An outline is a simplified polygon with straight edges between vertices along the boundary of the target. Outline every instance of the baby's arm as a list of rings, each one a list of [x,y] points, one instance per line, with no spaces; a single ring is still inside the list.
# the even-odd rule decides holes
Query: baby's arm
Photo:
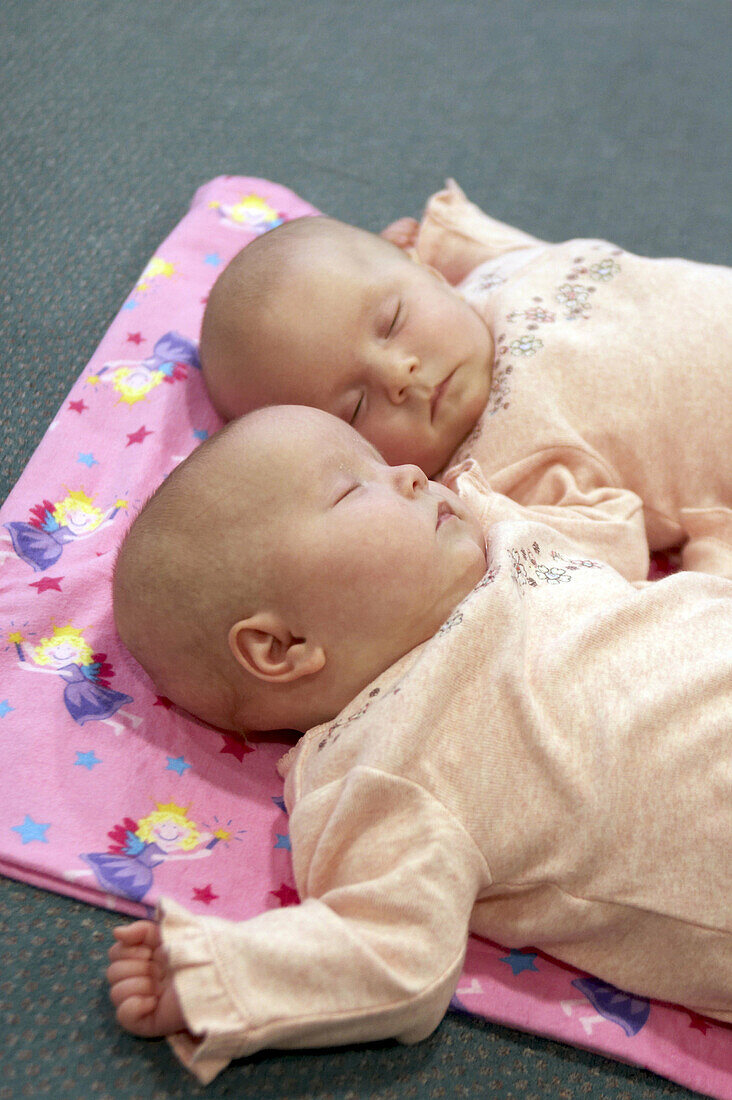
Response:
[[[732,510],[722,507],[703,509],[682,509],[681,515],[682,524],[689,537],[682,550],[682,568],[697,571],[711,573],[732,579]]]
[[[266,1047],[289,1048],[342,1044],[392,1037],[411,1043],[428,1035],[440,1022],[459,977],[466,947],[469,917],[478,892],[490,880],[482,856],[458,822],[433,797],[416,784],[362,767],[349,773],[335,791],[317,792],[296,807],[291,821],[294,857],[299,880],[307,883],[309,895],[301,905],[270,911],[243,923],[191,914],[172,901],[161,902],[161,933],[187,1032],[180,1030],[180,1020],[172,1016],[171,1043],[182,1061],[206,1084],[231,1060]],[[160,1004],[135,999],[155,995],[130,986],[129,1016],[136,1034],[154,1034],[167,979],[146,972],[120,980],[158,982]],[[115,994],[124,1009],[123,990]],[[306,835],[315,824],[318,836]]]
[[[414,240],[410,248],[417,260],[436,269],[453,285],[457,285],[479,265],[516,249],[534,248],[546,243],[520,230],[492,218],[468,200],[454,180],[448,180],[445,188],[428,199],[421,223],[414,232]],[[406,236],[407,218],[384,231],[385,237],[398,226]]]
[[[649,550],[645,527],[642,501],[634,492],[612,484],[606,470],[589,455],[573,448],[554,448],[518,463],[490,479],[490,488],[476,463],[471,460],[447,472],[442,480],[467,500],[482,519],[485,527],[498,520],[510,518],[535,520],[546,524],[570,539],[579,554],[608,563],[631,582],[647,579],[649,565]]]

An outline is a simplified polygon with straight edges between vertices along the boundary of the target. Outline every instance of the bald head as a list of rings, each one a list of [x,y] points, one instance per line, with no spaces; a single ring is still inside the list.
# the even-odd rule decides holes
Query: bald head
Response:
[[[212,402],[221,416],[228,420],[265,405],[300,400],[298,396],[287,392],[286,371],[305,351],[283,337],[283,323],[292,319],[281,314],[283,290],[295,288],[291,305],[302,310],[303,321],[310,321],[307,302],[302,293],[306,288],[308,272],[327,266],[337,281],[341,259],[369,248],[385,249],[388,254],[404,255],[393,245],[369,232],[325,216],[305,216],[286,223],[256,238],[236,255],[217,280],[209,296],[202,324],[200,346],[202,369]],[[308,340],[307,328],[303,326],[303,344]]]
[[[270,529],[277,510],[267,486],[266,454],[261,450],[261,425],[254,416],[226,426],[173,471],[146,504],[126,535],[117,559],[113,585],[114,618],[120,637],[160,690],[178,704],[212,724],[226,728],[239,728],[242,678],[227,644],[227,632],[234,619],[248,615],[276,580],[276,561]]]

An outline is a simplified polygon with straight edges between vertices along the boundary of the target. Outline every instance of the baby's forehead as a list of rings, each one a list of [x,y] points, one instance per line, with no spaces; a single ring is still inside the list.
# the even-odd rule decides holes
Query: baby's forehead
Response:
[[[222,429],[222,447],[212,449],[209,461],[198,463],[189,471],[212,498],[240,494],[253,500],[269,500],[276,494],[295,495],[345,472],[354,472],[376,463],[382,465],[384,460],[374,446],[344,421],[324,411],[309,406],[270,406],[261,409]]]
[[[383,459],[375,447],[346,423],[325,413],[319,413],[321,422],[282,448],[278,463],[280,480],[291,487],[294,496],[301,492],[304,497],[313,498],[323,488],[327,489],[343,476],[355,475],[376,464],[383,465]],[[316,490],[315,494],[310,494],[309,489]]]
[[[315,261],[323,264],[334,273],[347,268],[360,272],[366,281],[373,278],[386,268],[394,264],[405,265],[405,271],[411,266],[405,253],[377,235],[354,226],[338,223],[334,233],[304,241],[305,249],[292,251],[293,262],[306,268]]]

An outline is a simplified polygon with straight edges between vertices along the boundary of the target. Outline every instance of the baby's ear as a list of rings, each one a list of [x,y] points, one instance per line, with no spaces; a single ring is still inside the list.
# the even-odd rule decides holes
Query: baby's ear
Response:
[[[236,660],[247,671],[262,681],[274,684],[290,682],[319,672],[325,666],[326,658],[323,649],[306,638],[293,636],[282,618],[275,612],[259,612],[245,620],[239,621],[232,626],[228,635],[229,647]]]

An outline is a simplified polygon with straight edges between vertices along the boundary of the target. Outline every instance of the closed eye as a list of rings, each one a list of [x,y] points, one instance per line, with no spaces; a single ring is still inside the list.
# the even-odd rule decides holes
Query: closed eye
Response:
[[[397,307],[386,335],[388,337],[393,333],[396,327],[401,311],[401,302],[398,302]]]
[[[364,399],[364,395],[365,394],[361,393],[349,422],[352,427],[360,410]]]
[[[357,489],[359,488],[359,484],[352,485],[343,492],[340,495],[334,502],[334,506],[341,502]]]

